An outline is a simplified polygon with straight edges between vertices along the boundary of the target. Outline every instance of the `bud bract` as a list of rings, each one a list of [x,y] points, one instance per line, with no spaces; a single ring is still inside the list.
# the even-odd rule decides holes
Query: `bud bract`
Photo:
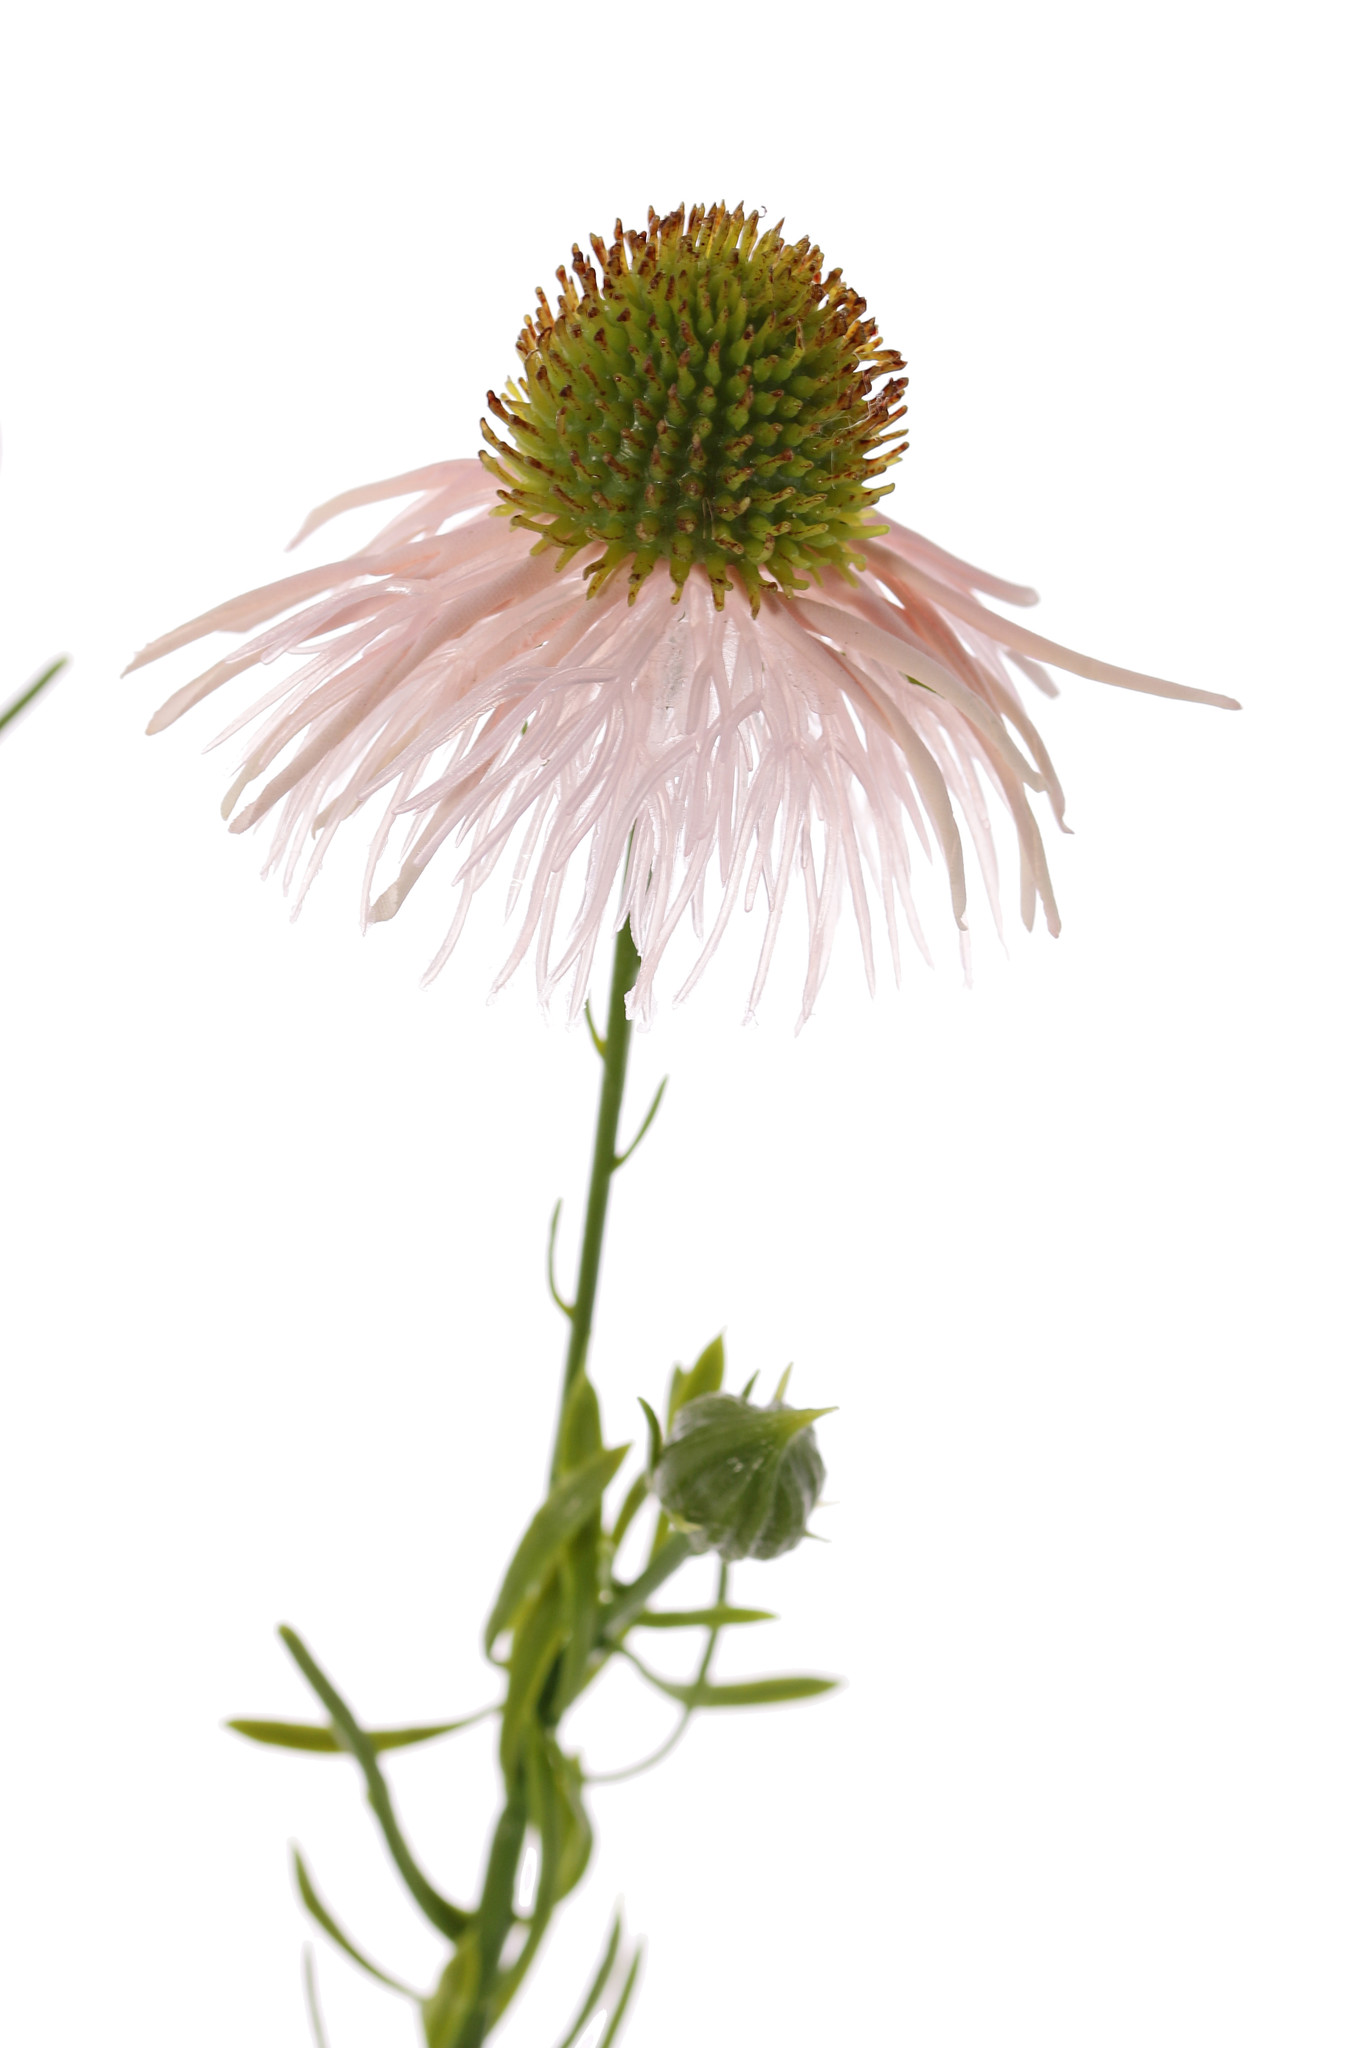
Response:
[[[714,1548],[727,1562],[747,1557],[769,1560],[800,1542],[826,1476],[812,1424],[830,1409],[793,1409],[777,1398],[764,1408],[732,1393],[714,1392],[698,1396],[680,1407],[652,1475],[652,1487],[665,1511],[700,1551]]]

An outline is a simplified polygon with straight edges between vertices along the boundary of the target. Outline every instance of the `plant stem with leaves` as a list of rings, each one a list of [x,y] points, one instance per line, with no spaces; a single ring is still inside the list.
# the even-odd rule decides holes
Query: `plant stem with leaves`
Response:
[[[323,1900],[299,1851],[294,1872],[303,1905],[322,1932],[361,1969],[420,2005],[428,2048],[482,2048],[526,1977],[558,1906],[583,1876],[593,1844],[583,1788],[632,1775],[667,1756],[697,1709],[768,1704],[824,1693],[834,1680],[788,1676],[720,1686],[708,1677],[721,1630],[775,1618],[764,1611],[730,1605],[728,1562],[724,1561],[712,1605],[665,1611],[650,1609],[650,1598],[705,1544],[659,1511],[644,1567],[628,1582],[614,1570],[621,1545],[649,1498],[663,1430],[649,1408],[649,1461],[607,1524],[604,1497],[632,1448],[604,1444],[599,1405],[587,1368],[612,1181],[649,1129],[663,1098],[664,1081],[630,1144],[617,1150],[632,1026],[625,1006],[641,964],[627,923],[616,939],[605,1036],[587,1021],[603,1069],[576,1285],[571,1302],[561,1295],[553,1272],[559,1205],[550,1221],[549,1290],[571,1326],[547,1493],[511,1559],[483,1633],[484,1652],[505,1676],[503,1698],[477,1715],[401,1728],[366,1730],[294,1630],[280,1630],[283,1642],[328,1716],[320,1725],[240,1718],[229,1725],[256,1742],[323,1754],[348,1753],[357,1765],[379,1830],[412,1902],[451,1948],[437,1985],[425,1996],[384,1970],[348,1937]],[[444,1896],[419,1865],[403,1834],[380,1758],[386,1753],[449,1734],[489,1715],[497,1716],[503,1796],[477,1905],[464,1908]],[[673,1732],[654,1754],[618,1770],[588,1773],[561,1743],[562,1718],[617,1654],[682,1711]],[[597,2048],[615,2041],[636,1983],[641,1953],[626,1952],[617,1912],[602,1961],[559,2048],[571,2048],[603,2006],[607,2020]],[[632,1630],[704,1629],[705,1643],[693,1680],[679,1684],[655,1674],[628,1644]],[[667,1403],[667,1430],[687,1405],[722,1389],[723,1341],[716,1338],[689,1370],[675,1369]],[[530,1904],[518,1907],[522,1859],[529,1842],[535,1849],[536,1883]],[[318,2039],[322,2039],[312,1972],[307,1962],[307,1998]]]

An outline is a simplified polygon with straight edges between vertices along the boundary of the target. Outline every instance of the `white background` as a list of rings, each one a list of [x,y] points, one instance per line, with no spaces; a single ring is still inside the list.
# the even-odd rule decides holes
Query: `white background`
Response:
[[[796,1360],[799,1396],[828,1403],[829,1544],[741,1573],[740,1592],[786,1619],[721,1651],[721,1671],[818,1668],[850,1680],[832,1702],[702,1722],[661,1772],[594,1796],[600,1851],[503,2043],[548,2048],[589,1972],[615,1897],[650,1944],[634,2045],[871,2042],[938,2048],[1345,2044],[1350,2036],[1350,1391],[1346,1329],[1346,944],[1348,323],[1335,9],[1222,5],[587,8],[309,5],[152,6],[15,9],[0,45],[4,324],[0,388],[0,694],[66,648],[72,671],[0,744],[4,999],[4,2034],[15,2043],[303,2044],[300,1942],[284,1844],[301,1839],[340,1918],[392,1967],[426,1976],[436,1957],[391,1878],[348,1764],[253,1752],[218,1730],[226,1713],[307,1711],[271,1625],[292,1621],[371,1720],[442,1716],[492,1697],[477,1628],[542,1475],[563,1336],[541,1281],[545,1221],[559,1193],[572,1248],[597,1078],[584,1036],[541,1021],[527,976],[484,1005],[506,939],[488,902],[442,980],[419,990],[450,899],[429,879],[394,925],[355,934],[362,833],[330,863],[299,924],[216,813],[234,756],[199,752],[226,717],[212,706],[152,744],[145,719],[190,666],[117,680],[133,649],[186,616],[289,567],[280,549],[308,507],[344,487],[474,448],[485,387],[512,373],[519,318],[575,238],[685,198],[742,198],[822,242],[910,362],[913,442],[889,508],[945,545],[1042,590],[1044,630],[1098,654],[1243,698],[1240,717],[1067,682],[1038,716],[1068,788],[1074,837],[1051,845],[1066,931],[996,944],[980,908],[971,992],[933,895],[935,958],[870,1003],[845,929],[820,1010],[798,1040],[792,934],[757,1025],[741,1026],[751,929],[637,1047],[633,1114],[669,1070],[670,1105],[618,1189],[595,1356],[613,1437],[719,1327],[739,1375]],[[454,1894],[475,1886],[492,1791],[490,1734],[480,1730],[393,1768],[415,1843]],[[415,2018],[329,1950],[319,1960],[332,2048],[412,2044]],[[597,1768],[636,1756],[667,1716],[620,1678],[576,1728]]]

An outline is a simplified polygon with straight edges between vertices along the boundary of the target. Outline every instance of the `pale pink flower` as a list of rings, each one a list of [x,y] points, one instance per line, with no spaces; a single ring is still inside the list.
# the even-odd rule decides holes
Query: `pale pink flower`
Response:
[[[897,524],[867,544],[856,583],[832,572],[811,596],[764,595],[757,618],[736,586],[718,611],[703,575],[691,575],[675,603],[661,579],[649,578],[632,603],[622,582],[588,598],[582,578],[491,511],[498,492],[478,460],[442,463],[340,496],[311,515],[298,540],[344,510],[406,495],[415,502],[360,552],[233,600],[152,643],[130,664],[133,670],[211,633],[267,627],[170,697],[148,726],[157,733],[243,670],[301,657],[219,740],[253,727],[252,742],[222,808],[229,818],[250,784],[264,784],[230,822],[237,833],[273,817],[269,862],[303,898],[339,825],[375,798],[384,804],[367,863],[362,922],[391,918],[439,851],[459,898],[429,979],[450,957],[474,897],[511,846],[516,937],[495,989],[533,948],[541,1000],[568,982],[570,1015],[582,1010],[597,944],[629,917],[643,961],[632,1006],[646,1016],[666,952],[686,919],[699,946],[675,997],[690,991],[737,907],[765,899],[765,930],[748,1006],[756,1007],[790,893],[801,889],[809,933],[801,1022],[817,998],[841,905],[849,900],[871,988],[878,917],[897,973],[901,921],[929,959],[912,892],[914,852],[941,859],[966,957],[965,827],[998,930],[1001,922],[991,798],[1013,819],[1025,927],[1040,901],[1049,931],[1060,926],[1032,797],[1042,795],[1060,825],[1064,798],[1046,749],[1018,697],[1022,680],[1055,695],[1045,664],[1128,689],[1231,708],[1234,699],[1099,663],[992,612],[980,595],[1026,607],[1036,593],[989,576]],[[378,888],[382,859],[398,826],[406,829],[395,878]]]

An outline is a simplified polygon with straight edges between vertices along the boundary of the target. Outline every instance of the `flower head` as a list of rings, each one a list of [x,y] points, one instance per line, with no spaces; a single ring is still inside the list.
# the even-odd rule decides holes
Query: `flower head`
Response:
[[[362,551],[226,603],[144,649],[133,669],[217,630],[254,635],[171,697],[150,722],[156,732],[246,669],[294,658],[271,693],[219,736],[253,728],[248,752],[223,805],[237,832],[273,816],[271,858],[302,898],[339,826],[372,799],[384,800],[364,881],[363,920],[390,918],[440,850],[460,894],[432,975],[451,954],[473,899],[510,848],[516,936],[497,988],[533,947],[542,1001],[567,982],[572,1014],[582,1011],[597,941],[629,918],[643,961],[631,1004],[646,1015],[667,949],[688,923],[697,944],[677,997],[694,984],[738,905],[764,900],[766,927],[748,1007],[758,1002],[791,892],[800,892],[808,928],[803,1017],[818,994],[839,913],[849,901],[872,987],[877,919],[898,973],[902,924],[927,952],[911,884],[916,852],[944,864],[953,914],[966,945],[965,829],[1000,929],[993,800],[1014,821],[1023,922],[1059,923],[1032,797],[1044,796],[1061,824],[1063,797],[1045,747],[1019,700],[1022,681],[1055,695],[1045,664],[1133,690],[1230,707],[1234,700],[1088,660],[991,611],[981,597],[1028,606],[1036,594],[993,578],[875,512],[881,471],[901,453],[901,359],[879,345],[864,304],[810,247],[724,207],[677,212],[575,258],[553,314],[543,294],[520,339],[521,378],[488,403],[510,440],[483,423],[491,451],[348,492],[311,514],[298,541],[342,511],[405,496],[413,501]],[[393,881],[377,886],[394,831],[405,833]]]

